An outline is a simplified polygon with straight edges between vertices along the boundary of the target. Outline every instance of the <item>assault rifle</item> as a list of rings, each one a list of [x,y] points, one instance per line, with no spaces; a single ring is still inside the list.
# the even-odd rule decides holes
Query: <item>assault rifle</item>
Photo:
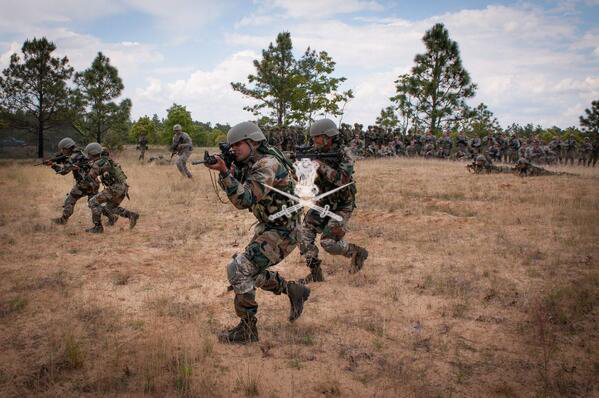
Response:
[[[291,160],[300,160],[304,158],[307,158],[311,160],[322,160],[337,161],[340,157],[340,153],[334,152],[319,152],[309,145],[299,145],[301,146],[296,146],[295,151],[291,152],[290,156]]]
[[[55,163],[61,164],[62,163],[66,162],[68,158],[69,157],[65,155],[61,153],[60,153],[49,159],[41,161],[41,162],[34,164],[34,166],[47,165],[49,166]]]
[[[220,155],[211,155],[206,151],[205,151],[203,160],[199,160],[191,161],[192,165],[207,164],[212,165],[217,163],[216,156],[221,157],[224,161],[228,170],[235,161],[235,156],[231,149],[230,145],[226,143],[218,143],[221,153]]]

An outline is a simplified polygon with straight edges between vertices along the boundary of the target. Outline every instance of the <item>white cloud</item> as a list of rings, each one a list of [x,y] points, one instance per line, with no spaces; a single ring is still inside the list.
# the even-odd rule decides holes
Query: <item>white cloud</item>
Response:
[[[233,91],[230,85],[231,82],[244,81],[253,68],[252,62],[259,55],[251,51],[243,51],[231,55],[211,70],[197,70],[190,74],[188,78],[164,84],[160,79],[154,78],[149,79],[145,88],[137,90],[133,98],[137,111],[135,117],[145,114],[160,113],[174,102],[185,105],[195,120],[227,122],[234,123],[253,118],[250,114],[242,110],[243,106],[250,103],[239,94]],[[161,112],[151,111],[146,109],[159,109]]]
[[[297,18],[300,17],[308,17],[313,19],[327,17],[332,15],[353,13],[361,11],[378,11],[382,10],[382,6],[377,1],[351,0],[321,0],[317,1],[309,0],[268,0],[263,2],[264,6],[284,9],[288,16]]]

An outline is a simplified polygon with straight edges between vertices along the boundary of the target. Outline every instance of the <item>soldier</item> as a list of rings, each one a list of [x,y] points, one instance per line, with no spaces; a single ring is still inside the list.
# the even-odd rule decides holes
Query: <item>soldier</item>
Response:
[[[596,164],[599,158],[599,139],[594,139],[596,140],[592,143],[593,147],[590,158],[588,163],[588,167],[589,166],[595,167]]]
[[[512,173],[513,169],[509,167],[503,166],[497,166],[493,165],[491,160],[487,158],[483,155],[478,155],[474,160],[472,164],[467,165],[466,167],[470,172],[474,172],[476,174],[506,173]]]
[[[343,240],[347,230],[347,224],[355,207],[355,196],[356,192],[355,183],[322,199],[318,205],[329,209],[341,217],[342,221],[320,216],[319,212],[311,209],[307,212],[302,225],[302,237],[300,245],[300,252],[305,258],[307,265],[310,269],[310,274],[303,280],[305,283],[325,281],[321,267],[321,261],[318,257],[318,249],[315,243],[317,234],[322,234],[320,244],[325,251],[333,255],[342,255],[351,259],[351,267],[350,272],[356,272],[361,270],[369,254],[366,249]],[[310,135],[314,141],[314,146],[317,150],[328,153],[336,152],[340,155],[336,161],[326,160],[315,160],[319,165],[315,182],[321,194],[353,181],[354,161],[349,149],[341,147],[339,133],[334,122],[329,119],[321,119],[313,124],[310,129]]]
[[[440,141],[441,151],[441,157],[447,159],[450,157],[453,144],[451,137],[450,137],[448,132],[445,132],[443,136]]]
[[[142,132],[139,137],[137,149],[140,150],[140,154],[138,160],[142,160],[143,161],[145,157],[145,151],[147,150],[148,142],[145,132]]]
[[[574,174],[567,173],[563,172],[552,172],[547,170],[543,168],[532,165],[528,159],[524,158],[520,158],[515,166],[514,170],[518,175],[523,177],[528,176],[535,176],[558,175],[568,175],[573,176]]]
[[[170,160],[165,158],[163,155],[159,155],[156,157],[150,157],[148,163],[148,164],[163,165],[170,165]]]
[[[71,138],[67,137],[61,140],[58,144],[58,148],[65,157],[65,161],[59,164],[55,163],[48,163],[58,174],[65,175],[71,171],[75,180],[75,184],[67,196],[63,205],[63,212],[62,216],[52,220],[55,224],[63,225],[67,223],[69,218],[74,213],[74,208],[78,200],[85,196],[89,199],[97,193],[97,187],[85,180],[85,175],[89,168],[88,160],[81,150]],[[104,207],[101,212],[109,218],[108,225],[113,225],[119,217],[109,214]]]
[[[175,124],[173,127],[174,134],[171,148],[172,154],[178,153],[178,157],[176,161],[176,165],[180,173],[185,176],[191,179],[192,175],[188,169],[186,163],[193,149],[193,146],[191,138],[186,132],[182,132],[181,125]]]
[[[468,141],[463,132],[460,132],[457,138],[456,143],[458,150],[464,153],[467,152],[468,146]]]
[[[90,208],[92,213],[92,219],[94,226],[86,230],[86,232],[95,233],[103,233],[103,227],[101,222],[102,206],[105,202],[105,207],[109,214],[123,217],[129,219],[129,225],[130,229],[134,228],[139,218],[139,214],[130,211],[119,206],[126,196],[128,199],[128,186],[126,182],[126,176],[118,164],[111,159],[103,150],[102,146],[98,143],[89,143],[84,150],[86,156],[90,162],[90,170],[88,174],[85,178],[89,183],[95,186],[97,191],[99,187],[98,177],[104,186],[104,190],[93,196],[88,202]]]
[[[292,165],[279,150],[268,145],[264,135],[258,126],[250,122],[243,122],[232,127],[227,134],[227,141],[232,147],[236,160],[234,165],[229,169],[221,158],[217,157],[218,162],[212,165],[204,164],[209,168],[220,172],[219,183],[234,206],[239,209],[249,209],[258,220],[254,236],[243,252],[235,255],[227,267],[228,280],[235,293],[234,306],[240,321],[239,326],[219,334],[219,341],[226,343],[244,343],[258,341],[257,321],[256,317],[258,306],[255,297],[256,286],[280,296],[282,292],[288,296],[291,304],[289,320],[294,321],[301,315],[304,303],[309,297],[310,291],[306,286],[290,281],[288,282],[276,272],[266,270],[280,262],[291,253],[298,243],[299,233],[299,214],[294,212],[291,216],[270,220],[269,216],[278,212],[285,206],[292,206],[290,199],[266,187],[267,185],[288,193],[293,194],[295,184],[290,175]]]
[[[560,164],[562,161],[562,155],[561,153],[562,143],[558,135],[555,135],[553,139],[549,142],[548,147],[554,152],[558,159]]]
[[[510,162],[514,163],[518,160],[519,156],[519,152],[522,146],[520,141],[517,136],[514,135],[510,140],[509,142],[510,152]]]
[[[581,165],[586,166],[590,165],[590,160],[593,149],[593,147],[590,141],[589,137],[585,137],[584,142],[581,146],[579,152],[579,158],[578,163],[579,167]]]
[[[564,154],[565,163],[563,164],[567,165],[569,160],[571,161],[571,165],[575,164],[574,163],[574,159],[576,151],[577,144],[573,137],[569,136],[567,140],[564,143],[564,148],[565,156]]]

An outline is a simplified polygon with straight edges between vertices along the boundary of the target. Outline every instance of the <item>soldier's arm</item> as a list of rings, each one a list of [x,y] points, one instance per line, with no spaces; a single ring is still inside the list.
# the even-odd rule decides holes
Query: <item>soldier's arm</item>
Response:
[[[246,209],[251,207],[260,201],[270,191],[263,184],[273,186],[275,180],[276,168],[278,164],[275,159],[264,158],[253,165],[244,185],[228,172],[226,176],[221,175],[219,179],[219,183],[227,195],[232,204],[239,209]]]
[[[318,174],[324,179],[337,186],[341,186],[346,184],[350,182],[354,171],[354,164],[355,162],[352,155],[347,153],[347,150],[344,155],[343,159],[340,163],[337,169],[335,169],[327,165],[322,162],[319,162]]]

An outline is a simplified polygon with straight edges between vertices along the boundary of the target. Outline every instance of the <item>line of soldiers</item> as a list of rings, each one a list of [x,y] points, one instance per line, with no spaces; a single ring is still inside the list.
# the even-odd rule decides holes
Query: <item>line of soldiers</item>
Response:
[[[63,225],[67,223],[74,210],[76,204],[82,197],[87,197],[89,207],[91,212],[93,227],[86,229],[86,233],[103,233],[102,215],[108,218],[108,225],[114,225],[120,216],[129,219],[129,227],[134,228],[139,218],[139,214],[128,210],[120,206],[125,197],[129,198],[127,179],[119,164],[113,161],[108,153],[99,143],[91,143],[82,151],[70,137],[61,140],[58,145],[60,152],[52,159],[42,163],[49,166],[58,174],[65,175],[72,173],[75,183],[66,197],[63,207],[63,214],[59,217],[52,220],[56,224]],[[100,185],[104,186],[103,190],[99,191]]]
[[[463,132],[453,137],[447,132],[438,137],[431,132],[424,134],[401,134],[399,129],[386,129],[376,126],[369,126],[364,130],[363,125],[356,123],[352,126],[342,123],[340,130],[340,137],[356,157],[385,157],[402,156],[462,160],[475,159],[477,155],[483,154],[492,160],[515,164],[521,157],[538,164],[575,164],[594,167],[599,159],[599,139],[592,143],[588,136],[580,143],[570,136],[566,136],[563,140],[557,135],[548,143],[536,138],[523,138],[503,133],[489,134],[483,137],[467,138]],[[292,151],[295,146],[306,143],[306,138],[302,128],[290,127],[285,129],[273,128],[264,129],[269,143],[285,151]]]

